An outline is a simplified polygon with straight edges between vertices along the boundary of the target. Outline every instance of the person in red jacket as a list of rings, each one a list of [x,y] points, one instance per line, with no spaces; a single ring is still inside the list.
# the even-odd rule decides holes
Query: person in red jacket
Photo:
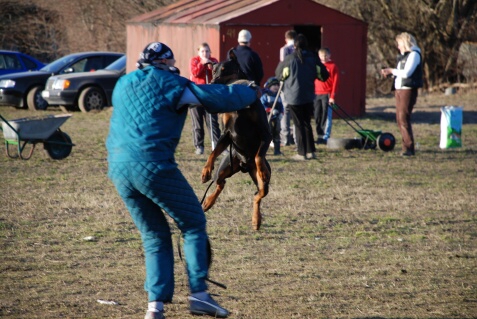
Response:
[[[314,115],[316,126],[316,130],[318,137],[317,144],[326,144],[329,137],[330,137],[332,124],[332,110],[330,105],[335,103],[335,99],[339,80],[339,71],[337,66],[331,59],[331,54],[329,48],[321,48],[318,53],[320,60],[324,64],[330,75],[328,79],[324,82],[315,80],[315,90],[314,111]]]
[[[196,150],[195,153],[199,155],[204,154],[204,139],[205,135],[204,126],[204,120],[211,135],[212,150],[214,149],[221,134],[217,114],[211,114],[205,111],[204,106],[198,106],[190,109],[190,113],[192,121],[192,130],[194,145]],[[194,57],[190,60],[190,80],[197,84],[207,84],[212,78],[212,72],[213,64],[219,63],[216,58],[211,57],[211,51],[209,45],[206,43],[202,43],[198,49],[198,55]]]

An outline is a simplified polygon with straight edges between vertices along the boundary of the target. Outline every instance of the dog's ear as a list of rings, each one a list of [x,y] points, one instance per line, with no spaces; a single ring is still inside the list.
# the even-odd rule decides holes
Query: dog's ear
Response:
[[[228,51],[227,55],[227,59],[230,60],[237,61],[237,57],[235,53],[235,49],[233,48],[232,48]]]

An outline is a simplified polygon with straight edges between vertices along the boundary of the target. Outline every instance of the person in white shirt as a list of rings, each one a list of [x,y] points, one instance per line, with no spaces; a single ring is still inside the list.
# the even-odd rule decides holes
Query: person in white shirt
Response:
[[[384,76],[393,75],[394,79],[393,89],[395,93],[396,107],[396,119],[402,138],[402,156],[415,156],[415,150],[414,139],[411,122],[411,114],[416,103],[418,94],[418,88],[423,87],[423,78],[421,50],[417,45],[416,39],[411,34],[404,32],[396,36],[396,41],[400,54],[396,68],[383,68],[380,73]]]

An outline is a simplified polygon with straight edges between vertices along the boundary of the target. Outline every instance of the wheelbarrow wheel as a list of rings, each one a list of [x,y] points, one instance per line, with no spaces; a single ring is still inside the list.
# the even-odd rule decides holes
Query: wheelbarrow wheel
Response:
[[[71,138],[66,133],[59,131],[55,131],[44,143],[44,148],[48,156],[52,159],[56,160],[60,160],[65,158],[69,156],[72,150],[72,146],[73,146]]]
[[[394,136],[390,133],[383,133],[378,136],[377,143],[379,149],[386,152],[393,150],[396,142]]]

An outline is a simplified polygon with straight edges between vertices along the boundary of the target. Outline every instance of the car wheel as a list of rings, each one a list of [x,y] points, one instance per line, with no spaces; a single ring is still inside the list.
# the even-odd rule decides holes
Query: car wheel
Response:
[[[41,86],[35,86],[28,92],[27,97],[27,103],[28,109],[33,111],[42,110],[46,110],[48,106],[48,104],[46,100],[45,101],[41,95],[41,91],[45,88]]]
[[[104,95],[100,89],[96,87],[88,87],[83,90],[80,94],[78,101],[78,105],[79,109],[83,112],[89,112],[93,110],[99,110],[103,109],[106,103],[106,99],[105,99]]]
[[[51,159],[57,160],[61,160],[69,156],[72,150],[73,145],[71,139],[68,134],[60,131],[55,131],[44,143],[44,148],[46,152]]]

